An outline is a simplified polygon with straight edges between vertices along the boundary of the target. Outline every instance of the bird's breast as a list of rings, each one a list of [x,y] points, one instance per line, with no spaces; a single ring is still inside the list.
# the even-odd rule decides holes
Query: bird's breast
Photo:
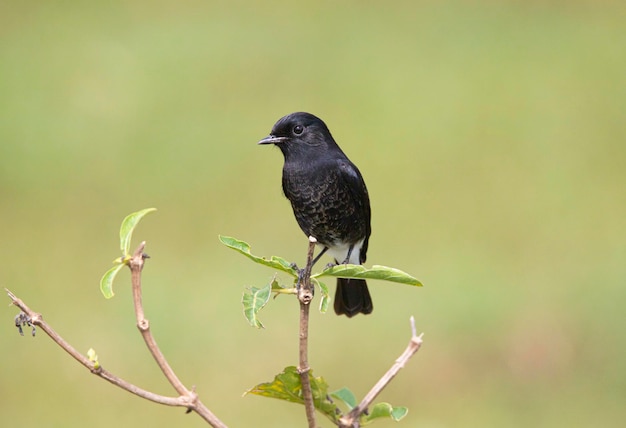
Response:
[[[354,196],[346,184],[341,179],[338,169],[327,165],[293,165],[285,164],[283,171],[283,190],[286,196],[290,201],[298,224],[307,236],[314,236],[318,241],[326,246],[334,246],[340,243],[352,244],[364,238],[366,233],[364,224],[356,209],[361,205],[354,200]]]

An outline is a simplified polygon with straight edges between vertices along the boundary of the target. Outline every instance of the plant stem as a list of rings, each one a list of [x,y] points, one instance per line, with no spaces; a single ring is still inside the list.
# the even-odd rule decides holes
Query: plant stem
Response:
[[[314,237],[309,237],[309,245],[307,257],[307,263],[300,276],[298,293],[298,297],[300,304],[299,354],[299,360],[298,373],[299,371],[302,387],[302,392],[308,424],[309,428],[316,428],[315,409],[309,376],[310,370],[308,362],[308,332],[310,303],[313,296],[313,289],[310,278],[313,261],[313,255],[316,241]]]

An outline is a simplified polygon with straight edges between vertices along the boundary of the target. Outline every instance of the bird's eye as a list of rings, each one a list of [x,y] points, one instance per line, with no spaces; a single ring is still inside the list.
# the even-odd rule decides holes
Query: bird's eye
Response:
[[[303,133],[304,129],[305,128],[301,125],[296,125],[293,129],[294,134],[299,135]]]

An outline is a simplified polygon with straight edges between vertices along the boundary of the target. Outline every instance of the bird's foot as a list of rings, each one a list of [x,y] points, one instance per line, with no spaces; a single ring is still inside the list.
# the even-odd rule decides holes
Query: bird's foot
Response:
[[[337,263],[333,263],[331,262],[326,265],[325,264],[324,270],[325,270],[329,269],[338,265]]]
[[[302,287],[303,281],[305,281],[305,273],[306,269],[299,269],[298,272],[298,276],[297,281],[295,286],[296,290],[296,293],[299,297]],[[313,284],[310,284],[309,289],[310,287],[310,297],[311,299],[314,294],[314,289]],[[309,280],[310,282],[310,277]]]

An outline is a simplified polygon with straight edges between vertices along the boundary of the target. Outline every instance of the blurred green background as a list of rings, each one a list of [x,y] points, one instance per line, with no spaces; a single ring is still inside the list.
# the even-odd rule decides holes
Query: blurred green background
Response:
[[[163,394],[173,394],[149,356],[134,325],[128,273],[121,273],[113,301],[103,300],[97,282],[118,252],[118,226],[126,213],[152,206],[160,209],[141,223],[134,238],[147,240],[151,258],[144,274],[144,306],[157,340],[184,383],[196,386],[204,402],[231,427],[305,426],[304,412],[299,406],[241,394],[254,384],[272,379],[283,367],[297,363],[297,304],[287,297],[273,301],[263,314],[265,331],[249,328],[241,313],[240,298],[244,286],[265,284],[273,274],[218,244],[218,233],[250,241],[256,255],[279,255],[303,264],[307,244],[280,189],[282,157],[278,149],[255,146],[280,116],[300,109],[320,115],[363,174],[370,190],[373,218],[368,263],[394,266],[416,275],[426,286],[422,289],[371,281],[375,312],[349,320],[313,311],[310,364],[334,388],[349,386],[360,398],[392,363],[408,343],[410,314],[425,334],[425,345],[379,399],[410,408],[401,424],[385,421],[377,426],[432,427],[621,426],[626,418],[625,260],[626,256],[626,7],[623,2],[363,2],[196,1],[0,2],[0,286],[13,290],[82,352],[95,348],[104,367],[134,383]],[[0,332],[0,413],[8,427],[205,426],[197,416],[143,401],[90,375],[42,334],[20,337],[12,326],[15,309],[5,305]]]

